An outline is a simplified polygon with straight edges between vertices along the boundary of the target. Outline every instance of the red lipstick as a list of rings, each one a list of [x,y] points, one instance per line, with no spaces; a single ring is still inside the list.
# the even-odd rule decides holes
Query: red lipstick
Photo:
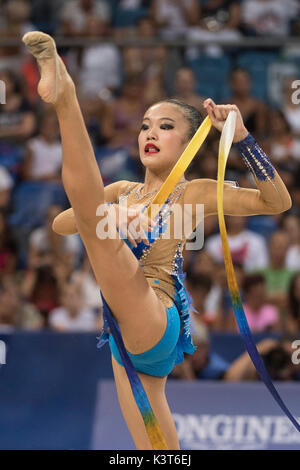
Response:
[[[160,150],[156,145],[152,143],[148,143],[148,145],[147,143],[144,149],[145,153],[147,153],[147,155],[155,154],[159,152]]]

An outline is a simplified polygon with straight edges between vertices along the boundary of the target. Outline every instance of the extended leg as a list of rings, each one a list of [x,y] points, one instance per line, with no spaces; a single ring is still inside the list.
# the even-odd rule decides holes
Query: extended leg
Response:
[[[150,287],[137,260],[127,245],[120,238],[99,240],[96,234],[96,226],[99,220],[96,216],[96,210],[99,204],[104,203],[104,189],[102,180],[80,109],[76,96],[74,85],[56,51],[55,43],[50,36],[37,32],[25,34],[24,41],[37,59],[41,70],[41,80],[39,86],[39,92],[42,98],[54,104],[57,114],[60,127],[63,151],[63,159],[62,176],[65,189],[75,213],[77,227],[84,243],[98,283],[105,298],[120,326],[125,346],[130,353],[138,354],[151,348],[160,340],[164,333],[167,323],[166,315],[164,306]]]

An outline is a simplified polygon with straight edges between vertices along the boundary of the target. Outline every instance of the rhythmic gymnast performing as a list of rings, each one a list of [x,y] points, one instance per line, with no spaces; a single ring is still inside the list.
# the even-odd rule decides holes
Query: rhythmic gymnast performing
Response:
[[[179,241],[173,236],[174,218],[172,207],[190,205],[192,229],[196,228],[197,204],[204,204],[204,217],[218,213],[217,181],[209,179],[186,180],[183,172],[172,182],[169,177],[183,155],[186,164],[187,150],[201,132],[202,142],[212,125],[221,132],[230,113],[234,111],[236,122],[231,128],[233,141],[255,178],[257,189],[236,188],[226,183],[222,185],[222,205],[225,214],[243,216],[280,213],[290,208],[291,199],[285,186],[269,159],[246,129],[239,111],[235,105],[217,105],[209,98],[203,104],[209,116],[203,122],[200,112],[191,106],[176,100],[166,99],[151,106],[145,113],[138,139],[141,163],[146,167],[144,183],[123,181],[104,186],[76,96],[75,86],[56,50],[55,41],[49,36],[40,32],[30,32],[24,36],[23,41],[38,62],[41,75],[38,91],[43,101],[53,104],[59,120],[63,152],[62,181],[72,207],[58,216],[54,221],[53,230],[63,235],[79,232],[84,244],[104,301],[104,325],[100,346],[108,339],[112,357],[112,365],[120,407],[137,449],[180,449],[174,422],[166,399],[165,388],[167,377],[175,365],[183,361],[184,353],[193,354],[194,349],[189,326],[189,302],[182,278],[182,251],[187,239],[185,233]],[[112,237],[100,238],[97,230],[105,215],[98,208],[107,203],[107,210],[126,211],[126,228],[115,225]],[[139,211],[140,229],[138,239],[130,228],[130,222],[138,215],[131,211],[140,205],[145,209]],[[162,205],[156,215],[148,214],[154,200]],[[162,237],[167,225],[171,227],[170,237]],[[224,147],[228,155],[230,146],[225,138]],[[196,153],[201,142],[201,138],[191,152]],[[120,235],[125,230],[126,238]]]

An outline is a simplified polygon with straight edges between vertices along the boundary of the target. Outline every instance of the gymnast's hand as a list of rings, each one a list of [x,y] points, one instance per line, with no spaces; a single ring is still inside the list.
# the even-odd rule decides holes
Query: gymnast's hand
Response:
[[[230,111],[236,111],[237,115],[235,132],[233,142],[238,142],[244,139],[248,135],[248,131],[245,126],[240,112],[237,106],[232,104],[222,105],[216,105],[212,99],[209,98],[204,101],[203,105],[207,112],[211,120],[213,126],[221,132],[225,123],[227,117]]]
[[[151,219],[145,215],[136,207],[128,207],[117,204],[109,204],[106,209],[114,210],[114,213],[111,212],[115,225],[135,248],[137,245],[136,241],[140,241],[143,240],[147,245],[149,242],[145,230],[152,231],[155,224]],[[74,212],[72,208],[70,208],[59,214],[54,220],[52,227],[53,231],[64,236],[78,233]]]
[[[146,232],[153,231],[154,223],[149,216],[143,214],[138,206],[134,206],[128,207],[124,205],[120,204],[111,204],[108,209],[116,211],[113,215],[116,226],[124,239],[124,237],[135,247],[137,247],[137,242],[145,241],[143,242],[149,246],[149,241]]]

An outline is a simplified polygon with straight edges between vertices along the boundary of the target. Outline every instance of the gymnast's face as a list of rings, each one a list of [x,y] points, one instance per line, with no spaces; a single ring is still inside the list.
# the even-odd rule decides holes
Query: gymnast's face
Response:
[[[164,171],[171,170],[179,158],[188,143],[189,126],[188,122],[178,106],[171,103],[166,103],[162,102],[154,105],[147,110],[144,116],[138,140],[140,157],[142,164],[147,168],[159,173]]]

